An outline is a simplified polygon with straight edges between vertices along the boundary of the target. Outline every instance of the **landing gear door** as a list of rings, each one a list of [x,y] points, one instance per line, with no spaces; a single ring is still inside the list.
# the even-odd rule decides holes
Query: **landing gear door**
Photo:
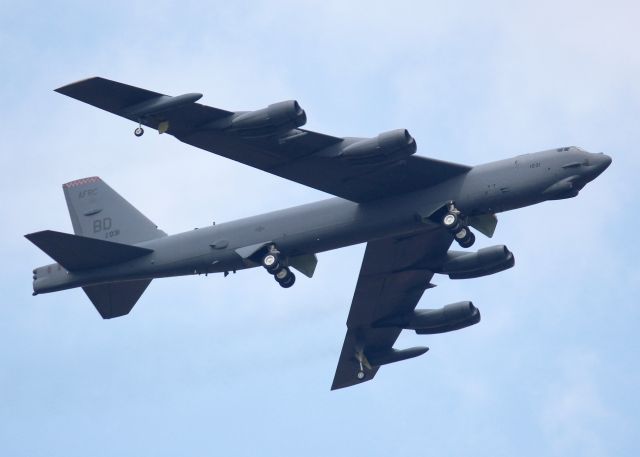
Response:
[[[486,214],[482,215],[473,216],[469,217],[469,225],[477,230],[481,233],[490,238],[492,237],[494,233],[497,226],[498,220],[495,214]]]

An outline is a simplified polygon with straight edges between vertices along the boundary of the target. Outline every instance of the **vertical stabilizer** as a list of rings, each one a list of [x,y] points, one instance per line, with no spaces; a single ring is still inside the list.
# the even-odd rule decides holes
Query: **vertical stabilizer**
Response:
[[[127,244],[134,244],[166,236],[157,226],[98,177],[88,177],[63,184],[63,188],[75,234],[87,237]]]

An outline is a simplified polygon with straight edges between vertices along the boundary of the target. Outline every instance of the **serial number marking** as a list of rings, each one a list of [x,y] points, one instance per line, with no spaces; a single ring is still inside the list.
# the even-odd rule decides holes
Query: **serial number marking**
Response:
[[[115,229],[105,233],[105,239],[107,239],[115,237],[119,235],[120,234],[120,230],[119,229]]]

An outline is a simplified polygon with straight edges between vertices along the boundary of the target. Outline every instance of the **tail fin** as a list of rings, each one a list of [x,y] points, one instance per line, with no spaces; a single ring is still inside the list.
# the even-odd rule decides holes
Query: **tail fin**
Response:
[[[139,280],[83,287],[83,289],[100,314],[104,319],[108,319],[121,316],[128,314],[151,282],[151,278],[144,280]]]
[[[149,254],[152,250],[132,245],[165,236],[166,234],[98,177],[88,177],[63,184],[63,189],[75,234],[73,235],[46,230],[25,236],[49,255],[68,271],[78,271],[109,266],[137,258]],[[93,285],[82,288],[103,318],[107,319],[128,314],[150,283],[149,279]],[[38,284],[46,291],[42,283],[47,283],[50,290],[62,290],[60,277],[54,277],[60,269],[54,270],[48,267],[34,270],[34,293],[38,293]]]
[[[134,207],[98,177],[89,177],[65,183],[63,189],[75,234],[86,237],[112,241],[127,244],[134,244],[166,236],[164,232],[158,229],[156,225]]]

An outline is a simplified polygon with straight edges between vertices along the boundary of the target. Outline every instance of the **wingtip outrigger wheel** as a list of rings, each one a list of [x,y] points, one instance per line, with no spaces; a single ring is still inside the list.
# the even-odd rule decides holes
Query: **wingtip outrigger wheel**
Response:
[[[138,119],[138,126],[134,131],[134,135],[137,137],[141,137],[144,133],[144,129],[142,128],[141,121],[142,120]]]
[[[356,378],[359,380],[363,380],[364,379],[366,375],[364,369],[366,365],[369,369],[370,367],[368,363],[362,350],[361,349],[356,352],[356,353],[355,357],[358,362],[359,366],[358,370],[356,374]]]

